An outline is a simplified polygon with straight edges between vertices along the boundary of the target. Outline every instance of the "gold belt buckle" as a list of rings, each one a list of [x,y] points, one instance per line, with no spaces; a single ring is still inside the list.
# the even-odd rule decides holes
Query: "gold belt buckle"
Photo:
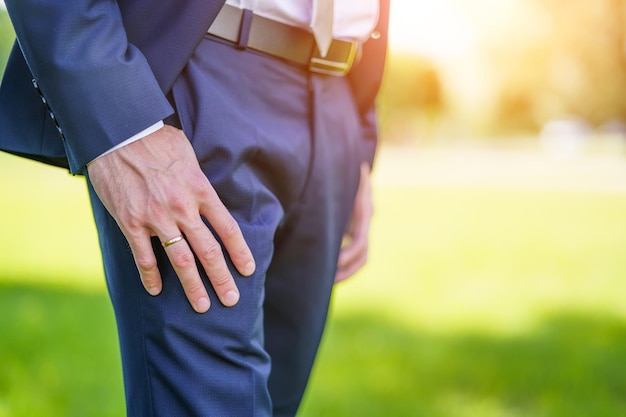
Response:
[[[337,40],[333,40],[330,47],[327,55],[323,59],[320,55],[319,50],[315,47],[315,52],[309,62],[309,69],[311,72],[334,76],[345,76],[350,70],[357,56],[359,46],[359,42],[350,42]]]

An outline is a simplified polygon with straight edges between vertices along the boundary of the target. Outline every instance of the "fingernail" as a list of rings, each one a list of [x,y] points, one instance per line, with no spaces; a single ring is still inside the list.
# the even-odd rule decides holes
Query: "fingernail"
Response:
[[[256,268],[255,263],[251,261],[247,264],[246,265],[243,272],[243,275],[248,276],[252,275],[254,272]]]
[[[210,306],[210,302],[208,298],[204,297],[203,297],[199,299],[198,300],[196,305],[197,311],[202,313],[208,311],[208,310]]]
[[[160,288],[156,286],[153,286],[148,289],[149,294],[153,296],[157,296],[160,292]]]
[[[226,306],[234,306],[239,300],[239,295],[237,291],[233,290],[232,290],[228,292],[227,292],[224,297],[223,299],[225,307]]]

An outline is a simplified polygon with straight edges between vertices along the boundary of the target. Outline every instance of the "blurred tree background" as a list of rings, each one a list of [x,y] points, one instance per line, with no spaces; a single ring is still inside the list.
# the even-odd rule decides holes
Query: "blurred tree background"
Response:
[[[623,126],[626,119],[626,2],[622,0],[510,0],[443,1],[437,8],[419,0],[410,7],[407,1],[398,0],[392,4],[392,24],[406,22],[405,27],[391,27],[391,54],[381,97],[385,138],[389,140],[402,140],[408,137],[426,139],[434,137],[483,136],[509,137],[513,135],[535,134],[550,120],[568,117],[580,118],[597,128],[614,124]],[[394,5],[398,6],[394,17]]]

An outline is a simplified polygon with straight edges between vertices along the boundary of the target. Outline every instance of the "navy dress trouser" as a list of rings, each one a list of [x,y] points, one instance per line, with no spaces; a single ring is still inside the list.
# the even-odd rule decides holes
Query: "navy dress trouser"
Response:
[[[173,87],[172,96],[182,128],[191,141],[202,168],[227,207],[236,218],[258,264],[254,276],[243,278],[230,266],[241,293],[239,304],[229,309],[220,305],[205,275],[203,275],[213,305],[205,315],[193,312],[158,240],[153,244],[163,279],[163,294],[153,298],[143,289],[130,250],[119,229],[91,189],[92,203],[100,238],[108,288],[114,306],[121,347],[128,416],[294,416],[302,397],[326,320],[339,248],[352,208],[359,177],[361,134],[359,118],[346,78],[317,75],[265,55],[238,49],[206,36]]]

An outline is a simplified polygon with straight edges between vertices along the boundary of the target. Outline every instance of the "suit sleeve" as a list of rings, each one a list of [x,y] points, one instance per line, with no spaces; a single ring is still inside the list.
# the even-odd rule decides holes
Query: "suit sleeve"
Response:
[[[71,171],[75,173],[81,172],[89,161],[130,137],[172,114],[173,110],[159,86],[147,61],[139,49],[128,41],[117,2],[108,0],[6,0],[7,9],[15,29],[19,46],[32,74],[34,87],[40,91],[62,136]]]

